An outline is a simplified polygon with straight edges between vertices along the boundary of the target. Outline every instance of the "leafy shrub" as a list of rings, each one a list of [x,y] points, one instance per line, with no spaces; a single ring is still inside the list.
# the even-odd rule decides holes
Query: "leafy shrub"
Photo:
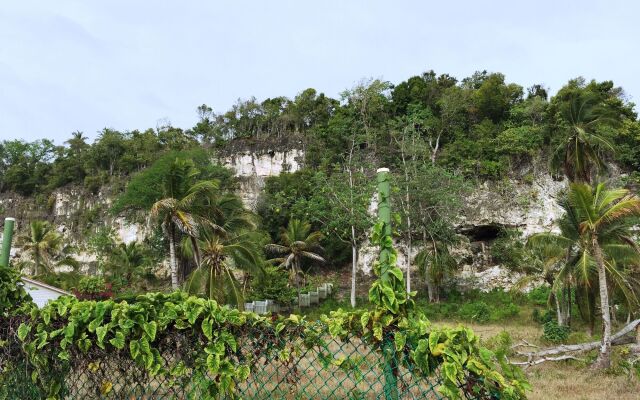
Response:
[[[457,314],[459,317],[465,320],[469,320],[481,323],[487,323],[491,318],[491,308],[485,302],[479,301],[481,302],[474,302],[463,304],[460,308]]]
[[[262,275],[253,277],[251,284],[252,290],[248,297],[249,300],[263,300],[268,299],[273,300],[282,305],[289,305],[294,301],[297,295],[297,290],[289,285],[288,272],[278,267],[267,267]]]
[[[566,342],[569,336],[570,332],[570,328],[566,326],[562,326],[558,325],[556,321],[547,321],[543,326],[543,333],[542,338],[548,342],[557,343],[562,343]]]
[[[106,284],[104,278],[100,276],[89,276],[79,279],[77,290],[82,293],[96,294],[102,292],[106,291]]]
[[[531,301],[534,304],[540,306],[546,306],[548,302],[549,295],[551,290],[549,286],[538,286],[527,293],[527,299]]]
[[[84,300],[105,300],[113,297],[112,288],[111,283],[106,283],[104,278],[101,276],[87,276],[80,279],[78,283],[78,286],[74,292],[77,298]]]
[[[20,343],[15,359],[27,361],[39,378],[33,382],[39,393],[54,398],[65,397],[65,381],[73,372],[72,367],[86,365],[93,361],[103,373],[109,371],[98,364],[115,354],[122,360],[130,359],[137,367],[133,371],[144,372],[140,382],[132,375],[133,383],[147,382],[146,377],[155,377],[170,388],[187,379],[203,382],[198,389],[212,397],[237,397],[236,384],[248,378],[255,365],[254,357],[257,351],[271,361],[284,354],[294,363],[298,363],[312,345],[327,348],[329,360],[336,358],[324,339],[330,334],[340,347],[354,335],[362,338],[363,343],[378,349],[383,338],[382,321],[377,317],[378,313],[363,310],[348,312],[339,309],[317,321],[310,322],[296,315],[267,319],[218,305],[215,301],[192,297],[180,292],[169,294],[154,293],[138,296],[135,304],[114,301],[90,302],[64,296],[33,312],[22,321],[13,340]],[[437,391],[448,398],[461,398],[476,393],[473,397],[523,399],[525,391],[529,386],[518,370],[504,367],[504,358],[481,346],[479,338],[468,328],[432,328],[422,313],[413,314],[390,320],[395,326],[402,321],[406,328],[398,328],[394,346],[409,355],[405,361],[421,378],[447,368],[450,373],[440,373],[441,384]],[[256,337],[262,338],[248,346],[237,345]],[[180,349],[186,350],[190,358],[185,362]],[[51,341],[44,339],[61,334],[62,339]],[[189,337],[188,346],[174,346]],[[105,391],[113,390],[112,396],[119,397],[115,386]],[[167,352],[177,357],[163,357]],[[471,376],[467,377],[466,371],[473,371]],[[215,373],[213,380],[205,378]],[[6,378],[2,370],[0,380]],[[298,340],[303,334],[304,341]]]
[[[543,311],[545,312],[540,313],[540,309],[536,308],[535,308],[532,313],[532,319],[536,322],[542,324],[555,320],[555,315],[554,311],[547,309]]]

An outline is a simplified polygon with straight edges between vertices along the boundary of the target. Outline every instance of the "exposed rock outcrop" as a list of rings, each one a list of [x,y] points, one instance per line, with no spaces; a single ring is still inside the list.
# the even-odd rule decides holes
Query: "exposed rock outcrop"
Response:
[[[520,278],[491,262],[488,251],[492,241],[506,228],[518,228],[525,237],[537,232],[554,230],[553,223],[562,213],[556,201],[567,182],[554,180],[548,173],[541,172],[526,179],[509,179],[496,182],[486,182],[478,186],[464,200],[463,210],[456,224],[456,229],[463,238],[460,248],[454,249],[455,255],[462,265],[460,280],[470,287],[489,289],[496,286],[508,288]],[[4,209],[4,214],[14,216],[24,225],[34,219],[46,219],[51,221],[59,231],[79,245],[80,251],[78,258],[86,264],[95,264],[95,255],[90,254],[86,245],[86,232],[82,224],[87,224],[90,217],[94,221],[104,221],[114,229],[117,239],[122,242],[142,241],[150,232],[147,224],[128,223],[124,218],[112,218],[107,212],[115,196],[107,188],[95,195],[79,187],[68,187],[57,190],[48,199],[26,198],[15,195],[5,194],[0,197],[0,210]],[[293,140],[285,146],[277,143],[257,145],[253,142],[236,144],[218,154],[214,161],[231,168],[239,179],[239,194],[247,207],[255,210],[259,196],[264,187],[265,179],[286,172],[294,172],[302,168],[305,153],[303,143]],[[370,273],[377,254],[376,250],[367,243],[363,243],[358,264],[359,269],[365,273]],[[406,258],[406,249],[402,243],[398,243],[398,264],[404,267]],[[411,260],[419,250],[416,246],[412,251]],[[371,212],[375,212],[373,203]]]

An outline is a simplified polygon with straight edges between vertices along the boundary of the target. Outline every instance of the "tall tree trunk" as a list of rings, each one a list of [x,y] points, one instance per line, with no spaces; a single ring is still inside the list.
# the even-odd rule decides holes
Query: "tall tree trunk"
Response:
[[[191,241],[194,253],[194,261],[196,265],[196,268],[200,267],[200,261],[201,257],[200,255],[200,251],[196,238],[192,236],[190,236],[190,241]]]
[[[355,230],[354,226],[351,226],[352,241],[351,246],[352,244],[352,267],[351,286],[351,290],[350,299],[352,308],[356,308],[356,284],[357,262],[357,246],[355,238]]]
[[[407,227],[408,231],[407,244],[406,267],[406,289],[407,293],[411,293],[411,277],[410,273],[411,267],[412,240],[411,227],[411,219],[409,215],[407,218]],[[408,198],[408,193],[407,196]]]
[[[300,312],[301,308],[301,304],[300,300],[301,292],[300,282],[299,273],[299,268],[297,259],[294,259],[293,263],[294,267],[294,277],[297,291],[298,301],[298,312]]]
[[[176,257],[175,244],[175,238],[174,229],[172,225],[169,229],[169,241],[170,259],[171,281],[172,287],[174,290],[178,289],[179,285],[177,265]]]
[[[427,276],[425,280],[426,280],[427,289],[429,301],[430,302],[432,303],[435,302],[435,292],[433,284],[431,281],[431,279]]]
[[[40,256],[39,252],[36,252],[34,259],[35,259],[35,267],[34,276],[38,276],[41,261],[40,260]]]
[[[432,167],[433,166],[435,166],[436,161],[436,157],[439,149],[440,139],[442,132],[443,131],[440,131],[436,139],[435,146],[432,146],[431,140],[429,140],[429,145],[431,149],[431,155],[430,159]]]
[[[558,325],[564,325],[564,320],[559,298],[557,294],[558,293],[553,293],[553,298],[554,296],[555,301],[557,316],[557,321]]]
[[[572,290],[571,283],[570,279],[567,285],[568,285],[568,297],[567,302],[568,300],[568,306],[567,310],[566,317],[567,326],[571,326],[572,308]]]
[[[594,234],[592,240],[592,245],[594,252],[594,257],[596,261],[598,269],[598,275],[599,291],[601,308],[603,327],[603,334],[600,348],[598,356],[594,366],[596,368],[607,368],[611,366],[611,319],[609,303],[609,296],[606,277],[606,271],[602,251],[598,242],[598,236]]]
[[[435,301],[435,296],[433,284],[430,277],[430,269],[431,267],[429,263],[425,267],[425,283],[426,283],[429,302],[432,303]],[[423,238],[423,245],[426,250],[427,244],[427,231],[423,228],[422,232]],[[434,252],[437,251],[435,242],[433,242]]]

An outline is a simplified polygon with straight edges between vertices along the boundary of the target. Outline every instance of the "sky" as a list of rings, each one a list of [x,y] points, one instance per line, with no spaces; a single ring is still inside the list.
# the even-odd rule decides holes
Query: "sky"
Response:
[[[190,128],[197,122],[196,107],[204,103],[222,114],[240,98],[255,96],[258,100],[281,95],[292,97],[309,86],[334,97],[366,78],[381,78],[396,84],[430,69],[462,79],[478,70],[505,73],[507,80],[526,87],[541,82],[553,93],[573,77],[611,81],[624,88],[629,101],[640,100],[640,25],[637,20],[640,2],[608,0],[540,1],[359,1],[353,0],[279,1],[226,1],[40,0],[3,1],[0,7],[0,139],[51,139],[60,145],[76,130],[93,139],[105,127],[124,131],[151,128],[168,121],[175,127]]]

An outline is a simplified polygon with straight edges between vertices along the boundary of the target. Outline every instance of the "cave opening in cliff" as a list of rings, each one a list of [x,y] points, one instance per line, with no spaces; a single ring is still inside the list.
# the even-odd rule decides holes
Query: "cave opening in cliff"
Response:
[[[502,226],[489,224],[487,225],[475,225],[470,227],[463,230],[462,233],[469,238],[471,242],[489,242],[497,239],[500,234],[502,230]]]

